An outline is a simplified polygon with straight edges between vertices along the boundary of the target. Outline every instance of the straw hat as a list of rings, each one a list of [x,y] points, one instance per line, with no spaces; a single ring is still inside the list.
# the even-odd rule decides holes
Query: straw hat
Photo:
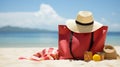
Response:
[[[68,28],[69,29],[74,32],[79,33],[87,33],[95,31],[103,26],[103,25],[99,23],[96,21],[94,21],[92,13],[88,11],[80,11],[78,14],[76,19],[74,20],[75,19],[70,19],[66,21],[66,25]]]

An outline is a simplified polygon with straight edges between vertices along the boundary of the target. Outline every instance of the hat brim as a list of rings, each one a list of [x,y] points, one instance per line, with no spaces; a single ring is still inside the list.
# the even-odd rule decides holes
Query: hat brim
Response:
[[[87,25],[87,26],[76,24],[75,20],[71,19],[66,21],[66,25],[68,28],[70,30],[77,33],[86,33],[93,32],[102,27],[103,25],[102,24],[97,22],[98,21],[93,21],[95,22],[91,25]]]

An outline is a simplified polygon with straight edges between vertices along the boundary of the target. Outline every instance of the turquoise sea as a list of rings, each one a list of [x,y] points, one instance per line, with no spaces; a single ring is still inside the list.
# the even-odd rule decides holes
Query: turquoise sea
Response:
[[[0,47],[57,47],[58,45],[58,33],[56,32],[57,33],[53,32],[55,33],[0,33]],[[109,32],[107,35],[106,40],[106,44],[115,45],[119,45],[120,47],[120,32]]]

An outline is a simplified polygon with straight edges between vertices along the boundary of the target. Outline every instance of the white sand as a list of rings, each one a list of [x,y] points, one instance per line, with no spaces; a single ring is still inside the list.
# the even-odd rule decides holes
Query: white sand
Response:
[[[80,61],[82,60],[77,61],[61,60],[50,60],[42,61],[38,62],[38,61],[22,60],[18,60],[18,59],[20,56],[29,57],[33,55],[31,54],[33,54],[43,49],[44,48],[0,48],[0,67],[120,67],[120,59],[118,60],[106,60],[97,62],[93,61],[88,62]],[[120,56],[120,46],[115,46],[117,52]]]

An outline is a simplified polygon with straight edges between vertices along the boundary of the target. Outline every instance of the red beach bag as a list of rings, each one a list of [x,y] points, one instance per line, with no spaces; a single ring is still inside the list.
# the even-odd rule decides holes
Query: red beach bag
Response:
[[[101,52],[103,49],[105,43],[106,35],[108,27],[107,26],[103,26],[97,30],[93,32],[89,33],[76,33],[71,31],[64,25],[59,25],[58,27],[59,31],[58,36],[59,34],[58,45],[59,43],[58,47],[59,55],[59,59],[73,59],[77,60],[85,58],[84,57],[84,52],[87,51],[92,51],[93,53],[93,54],[97,52]]]

